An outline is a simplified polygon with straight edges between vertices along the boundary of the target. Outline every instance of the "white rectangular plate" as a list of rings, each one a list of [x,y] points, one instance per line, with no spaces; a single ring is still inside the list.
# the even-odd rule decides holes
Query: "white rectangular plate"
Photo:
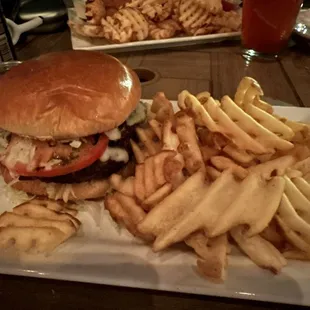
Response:
[[[217,42],[230,39],[240,39],[240,32],[216,34],[196,36],[189,36],[177,37],[168,39],[156,40],[149,40],[133,42],[118,44],[109,43],[107,40],[99,38],[88,38],[76,35],[75,33],[71,31],[71,37],[72,45],[73,49],[78,50],[99,50],[113,52],[123,52],[143,50],[152,49],[157,49],[173,47],[177,47]],[[74,8],[68,8],[68,14],[69,20],[73,21],[77,19],[76,12]]]
[[[202,278],[196,273],[195,266],[196,258],[194,254],[186,248],[177,247],[155,255],[148,246],[141,243],[132,237],[124,230],[117,229],[102,205],[94,206],[90,204],[88,212],[80,212],[83,230],[83,234],[73,238],[61,246],[50,257],[24,255],[18,258],[12,254],[0,255],[0,273],[36,277],[66,280],[151,289],[247,299],[305,305],[310,306],[310,263],[306,262],[290,261],[280,275],[275,275],[256,266],[246,257],[234,249],[229,256],[227,278],[224,284],[213,284]],[[276,107],[275,111],[279,114],[294,120],[310,122],[310,109],[306,108],[286,107]],[[11,208],[13,204],[5,193],[3,180],[0,185],[0,213]],[[93,208],[100,208],[102,217],[103,231],[97,228],[92,216]]]

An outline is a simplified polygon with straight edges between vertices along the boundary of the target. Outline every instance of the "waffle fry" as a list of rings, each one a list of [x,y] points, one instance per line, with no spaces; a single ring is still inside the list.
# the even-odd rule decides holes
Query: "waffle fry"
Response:
[[[201,7],[200,5],[195,2],[191,0],[181,0],[179,6],[178,11],[179,9],[179,14],[178,20],[182,26],[185,32],[189,34],[195,34],[195,32],[203,26],[210,23],[211,19],[211,18],[205,8]]]
[[[71,21],[69,21],[68,24],[71,29],[72,30],[79,35],[93,38],[100,37],[98,38],[103,38],[104,36],[103,29],[101,25],[95,25],[84,23],[75,23]]]
[[[104,0],[86,0],[85,7],[85,14],[87,21],[87,23],[94,25],[100,25],[101,19],[105,17],[106,16],[106,12],[105,5],[103,1]]]
[[[220,28],[220,29],[231,30],[226,32],[239,31],[241,28],[241,16],[242,15],[237,12],[233,11],[226,12],[224,11],[218,10],[221,11],[220,14],[218,14],[212,17],[211,25],[216,27],[216,26]]]
[[[141,41],[148,37],[149,29],[149,25],[141,12],[135,9],[128,7],[118,10],[111,18],[111,16],[101,19],[101,23],[103,28],[103,31],[105,38],[113,42],[122,43],[133,41]]]
[[[132,0],[132,1],[128,3],[125,5],[126,7],[135,8],[141,11],[141,13],[148,17],[151,20],[156,22],[157,21],[162,21],[166,19],[171,15],[173,4],[172,0]]]
[[[178,34],[199,35],[237,31],[240,29],[240,15],[234,11],[226,12],[224,11],[220,0],[130,0],[120,1],[116,3],[102,0],[87,0],[85,4],[85,10],[86,22],[81,24],[70,21],[69,24],[71,29],[77,34],[88,37],[102,37],[113,43],[123,43],[148,39],[159,40],[171,38],[177,36]]]
[[[194,0],[193,2],[198,4],[200,7],[204,8],[209,12],[213,14],[215,14],[219,13],[223,11],[222,3],[221,0]]]
[[[13,210],[13,212],[5,212],[0,215],[0,249],[7,249],[12,247],[16,250],[21,252],[38,253],[50,253],[57,247],[72,236],[76,234],[81,224],[79,220],[69,213],[62,212],[67,209],[63,205],[47,200],[32,200],[32,201],[16,206]],[[56,211],[52,209],[58,209]]]
[[[171,38],[174,37],[177,32],[181,30],[180,26],[177,22],[172,19],[168,19],[163,21],[156,24],[150,24],[150,29],[149,33],[151,38],[156,40],[165,39]]]
[[[130,26],[124,27],[120,26],[118,22],[114,19],[114,15],[112,16],[107,16],[104,20],[104,18],[101,20],[103,36],[109,41],[117,43],[121,43],[130,42],[132,39],[132,29]]]

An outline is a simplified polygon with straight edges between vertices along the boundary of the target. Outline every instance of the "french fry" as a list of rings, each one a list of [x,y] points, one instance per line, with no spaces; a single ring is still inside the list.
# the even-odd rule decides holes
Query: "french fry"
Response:
[[[195,232],[185,239],[185,243],[189,246],[193,248],[199,257],[197,261],[197,266],[200,273],[205,277],[213,282],[220,283],[224,281],[226,276],[225,271],[227,258],[227,247],[228,243],[226,234],[215,238],[209,239],[205,236],[203,232]]]
[[[309,173],[310,171],[310,157],[309,157],[305,159],[296,163],[295,164],[292,168],[297,170],[301,171],[303,175],[305,175]]]
[[[134,177],[128,177],[127,179],[123,179],[121,175],[116,174],[112,174],[109,179],[110,184],[112,188],[113,189],[118,191],[128,196],[132,197],[135,195],[134,186],[135,182]]]
[[[130,139],[131,148],[132,148],[135,158],[138,164],[140,164],[144,162],[146,157],[145,152],[143,152],[139,145],[134,141]]]
[[[205,91],[203,92],[201,92],[196,95],[196,97],[202,105],[206,103],[211,96],[211,94],[209,92]]]
[[[207,191],[204,188],[204,193],[197,199],[196,204],[187,207],[187,212],[178,217],[175,217],[173,222],[168,225],[163,225],[153,245],[153,250],[157,252],[166,248],[172,244],[183,240],[192,233],[200,229],[209,230],[216,222],[225,209],[229,206],[236,195],[239,187],[239,183],[230,172],[225,172],[211,184]],[[188,181],[186,181],[178,188],[180,188]]]
[[[165,183],[163,186],[158,189],[151,195],[145,200],[143,201],[142,206],[144,210],[149,211],[157,204],[160,202],[170,194],[172,190],[172,184],[170,183]]]
[[[171,103],[166,97],[164,93],[160,92],[158,92],[153,98],[153,102],[151,106],[151,112],[155,113],[155,118],[158,122],[162,123],[166,120],[172,120],[174,116],[174,113],[173,108]]]
[[[275,219],[272,219],[268,226],[260,233],[261,236],[268,241],[273,244],[276,248],[282,252],[282,249],[284,249],[287,242],[284,236],[279,231],[280,228],[279,227]]]
[[[302,180],[301,178],[294,178],[294,181],[290,180],[287,176],[284,177],[285,181],[285,197],[283,197],[283,201],[285,202],[285,205],[290,204],[288,205],[292,205],[293,209],[296,210],[305,221],[310,224],[310,202],[307,197],[303,193],[303,192],[299,190],[299,187],[301,187],[301,184],[306,185]]]
[[[280,252],[269,242],[258,235],[255,235],[251,237],[247,237],[243,232],[245,227],[239,226],[234,228],[230,232],[230,234],[244,253],[248,255],[254,263],[263,268],[271,270],[273,273],[278,274],[285,265],[287,264],[286,260]]]
[[[202,155],[203,161],[206,163],[213,157],[219,154],[220,152],[220,151],[207,145],[202,145],[204,146],[200,146],[200,151]]]
[[[204,126],[208,128],[209,131],[214,132],[220,132],[220,129],[209,114],[205,109],[204,107],[197,98],[188,92],[189,91],[183,90],[178,96],[178,105],[181,110],[187,112],[189,111],[192,116],[194,120],[196,125],[200,126]],[[208,102],[210,99],[209,97]]]
[[[225,209],[212,229],[208,230],[208,236],[213,237],[220,235],[228,231],[234,227],[245,224],[249,227],[245,235],[250,237],[260,233],[267,227],[277,210],[284,190],[285,183],[282,177],[275,177],[268,182],[267,182],[257,174],[250,174],[247,178],[243,180],[238,190],[238,192],[233,202]]]
[[[171,120],[165,120],[163,124],[163,132],[162,136],[163,144],[163,150],[173,150],[177,151],[180,141],[178,135],[172,131],[172,129],[173,125]]]
[[[299,260],[304,261],[310,261],[310,254],[297,249],[289,249],[291,250],[286,250],[281,254],[287,259]]]
[[[252,117],[265,128],[277,135],[279,137],[286,140],[291,141],[293,138],[295,134],[293,130],[288,126],[286,124],[282,122],[271,114],[259,108],[253,104],[247,104],[244,109],[246,113],[247,113]]]
[[[244,77],[240,82],[237,88],[234,98],[234,100],[238,106],[243,107],[247,105],[252,103],[256,97],[262,96],[264,95],[263,91],[257,81],[252,78],[248,77]],[[269,107],[268,105],[268,109],[269,111]]]
[[[156,191],[157,187],[156,178],[154,177],[156,168],[155,165],[153,156],[146,158],[144,165],[144,182],[145,194],[146,198],[153,194]]]
[[[136,129],[137,136],[138,134],[139,139],[145,146],[147,150],[150,155],[154,155],[158,153],[161,149],[161,145],[160,141],[153,140],[156,138],[157,140],[157,138],[154,132],[149,128],[149,129],[138,127]]]
[[[310,244],[303,239],[298,233],[289,227],[289,225],[288,225],[277,215],[276,214],[275,218],[277,222],[281,228],[283,233],[288,241],[296,248],[304,252],[309,253],[310,253]]]
[[[139,231],[143,233],[153,234],[155,236],[159,234],[163,231],[173,226],[183,214],[186,214],[201,198],[204,194],[206,189],[204,173],[199,171],[190,177],[175,190],[157,205],[147,214],[145,218],[138,226]]]
[[[147,235],[141,234],[137,229],[136,224],[129,214],[124,209],[121,203],[116,199],[114,195],[109,195],[109,196],[105,198],[105,207],[109,212],[111,216],[118,224],[123,225],[124,225],[129,232],[133,235],[137,237],[141,238],[145,240],[150,240],[151,237]]]
[[[115,199],[121,204],[126,213],[128,213],[130,217],[133,221],[135,225],[142,221],[145,217],[146,215],[142,208],[135,202],[134,198],[130,197],[118,192],[117,191],[114,195]]]
[[[154,161],[155,169],[154,173],[157,186],[161,186],[166,183],[166,181],[170,182],[170,180],[167,180],[166,173],[167,175],[167,169],[169,169],[169,167],[167,167],[167,160],[176,156],[177,153],[173,151],[163,151],[158,154],[154,156]]]
[[[287,169],[291,167],[295,164],[296,160],[293,156],[288,155],[286,156],[280,157],[258,165],[254,166],[248,168],[249,172],[256,173],[262,175],[263,178],[269,179],[273,176],[281,176],[285,175]]]
[[[310,199],[310,184],[303,178],[299,176],[294,176],[291,180],[293,183],[305,198],[309,201]],[[306,207],[308,204],[306,201],[305,203]],[[301,199],[303,199],[302,197]]]
[[[298,208],[294,207],[294,206],[291,202],[286,194],[284,194],[277,212],[277,219],[281,218],[280,225],[282,225],[282,229],[287,228],[294,232],[310,246],[310,224],[305,221],[301,216],[300,217],[296,211],[297,210],[301,210]],[[285,224],[285,226],[283,226],[283,221]],[[303,250],[305,249],[300,249]]]
[[[228,144],[223,148],[223,152],[225,153],[233,159],[233,160],[242,164],[249,164],[253,161],[255,157],[244,150],[241,150],[237,148],[237,147],[230,144]]]
[[[221,133],[228,138],[236,145],[241,149],[250,151],[256,154],[263,154],[268,153],[268,149],[251,136],[251,135],[241,128],[239,126],[239,122],[244,120],[247,116],[243,114],[239,115],[238,119],[233,119],[222,110],[220,106],[211,96],[208,101],[204,106],[205,109],[211,118],[213,122],[212,127],[209,127],[210,125],[206,123],[205,125],[212,131]],[[238,121],[238,124],[235,122]]]
[[[183,157],[181,156],[177,156],[173,157],[167,157],[165,160],[163,168],[164,177],[166,181],[175,185],[177,183],[181,184],[177,181],[181,179],[181,183],[183,181],[184,177],[182,170],[184,168],[184,164]]]
[[[144,164],[139,164],[137,165],[136,166],[136,171],[135,175],[134,190],[135,194],[139,201],[144,201],[146,197],[145,184],[144,180],[145,174],[144,172],[145,168]]]
[[[211,158],[210,161],[215,168],[220,171],[230,170],[235,175],[241,179],[243,179],[247,177],[248,173],[248,171],[242,167],[236,164],[235,162],[228,158],[223,156],[215,156]]]
[[[232,119],[237,122],[239,127],[249,134],[256,137],[256,141],[257,141],[270,150],[276,149],[280,150],[287,151],[293,148],[293,144],[290,142],[280,137],[271,131],[264,127],[253,118],[245,112],[227,96],[224,96],[221,101],[221,107],[226,114]]]
[[[184,156],[185,166],[188,171],[190,175],[194,173],[200,169],[204,170],[205,166],[203,160],[198,144],[198,140],[196,134],[194,122],[192,118],[191,118],[183,112],[179,112],[176,116],[176,131],[178,136],[180,140],[180,144],[177,150]]]
[[[152,119],[148,121],[150,126],[153,130],[158,138],[158,139],[162,139],[163,124],[156,120],[156,119]]]
[[[210,179],[210,180],[214,181],[221,176],[221,172],[219,171],[215,168],[211,166],[206,166],[206,174]]]

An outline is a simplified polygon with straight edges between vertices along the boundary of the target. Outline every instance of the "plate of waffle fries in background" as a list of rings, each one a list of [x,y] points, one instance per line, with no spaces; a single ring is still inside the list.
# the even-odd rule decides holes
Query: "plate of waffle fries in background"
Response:
[[[262,100],[263,92],[258,82],[246,76],[240,82],[234,97],[224,96],[220,99],[213,98],[208,91],[195,95],[185,90],[180,93],[177,102],[170,102],[162,92],[157,93],[152,100],[145,100],[149,105],[149,116],[147,121],[136,129],[137,139],[130,142],[135,158],[131,175],[114,174],[109,178],[110,188],[109,194],[101,201],[88,201],[73,203],[63,203],[31,197],[27,202],[16,191],[8,193],[5,185],[1,184],[1,211],[5,211],[0,217],[0,247],[8,250],[0,256],[0,272],[5,273],[182,292],[198,294],[231,297],[306,305],[310,305],[309,281],[310,277],[310,151],[310,109],[293,107],[274,107]],[[14,255],[11,251],[18,250],[19,256]]]
[[[241,11],[239,7],[239,1],[205,0],[124,0],[117,1],[100,0],[74,0],[74,8],[68,8],[69,24],[71,31],[71,37],[73,49],[99,50],[130,50],[137,49],[158,48],[215,42],[227,39],[235,39],[240,36],[241,20]]]

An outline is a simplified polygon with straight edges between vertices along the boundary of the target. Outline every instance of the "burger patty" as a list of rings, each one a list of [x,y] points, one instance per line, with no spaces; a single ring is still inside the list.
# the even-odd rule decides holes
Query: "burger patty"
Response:
[[[38,178],[45,182],[64,183],[68,183],[70,184],[75,183],[79,183],[88,181],[101,179],[108,178],[111,174],[115,173],[121,169],[126,163],[109,160],[105,162],[100,162],[102,161],[98,160],[96,162],[89,166],[83,169],[66,175],[53,177],[49,178]]]
[[[43,181],[43,182],[66,183],[70,184],[75,183],[80,183],[93,180],[103,179],[108,177],[112,174],[117,172],[128,163],[123,162],[119,162],[111,160],[104,162],[98,160],[91,165],[81,170],[65,175],[53,177],[46,177],[42,178],[32,177],[28,177],[20,176],[19,180],[28,180],[39,179]],[[108,145],[111,147],[118,147],[124,149],[128,152],[129,156],[129,161],[132,157],[132,152],[130,144],[130,139],[136,139],[135,129],[136,125],[128,126],[125,121],[123,124],[118,127],[121,132],[121,139],[114,141],[110,140]]]

